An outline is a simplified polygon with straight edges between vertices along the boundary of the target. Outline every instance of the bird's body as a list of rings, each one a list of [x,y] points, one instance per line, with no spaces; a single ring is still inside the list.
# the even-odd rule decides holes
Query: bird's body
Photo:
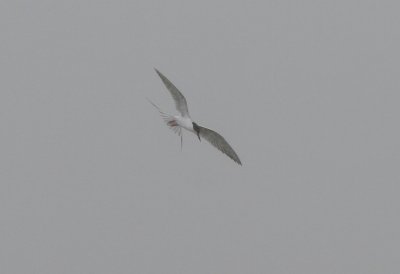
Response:
[[[175,118],[177,125],[187,130],[188,131],[196,134],[193,127],[193,122],[190,117],[183,117],[179,115],[174,115],[176,116],[172,116]]]
[[[177,110],[179,111],[181,115],[171,115],[164,112],[157,106],[149,100],[159,111],[164,120],[169,127],[181,136],[181,148],[182,146],[182,128],[197,135],[198,139],[201,140],[200,136],[205,139],[218,149],[240,165],[242,165],[240,159],[232,148],[221,135],[216,132],[204,127],[200,126],[193,122],[189,114],[186,99],[178,89],[162,74],[156,69],[155,69],[157,73],[160,77],[170,93],[174,99]]]

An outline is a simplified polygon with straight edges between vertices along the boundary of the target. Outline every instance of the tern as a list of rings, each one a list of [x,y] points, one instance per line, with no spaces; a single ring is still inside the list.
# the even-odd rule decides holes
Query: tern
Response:
[[[170,128],[181,137],[181,149],[182,147],[183,136],[182,128],[197,135],[198,138],[201,142],[201,138],[205,139],[212,145],[223,153],[225,154],[238,164],[242,166],[242,164],[237,154],[224,138],[218,133],[210,129],[203,127],[192,121],[188,109],[187,102],[185,98],[182,94],[171,81],[166,78],[162,73],[155,69],[156,72],[170,93],[175,103],[176,108],[181,115],[171,115],[164,112],[156,105],[152,101],[148,99],[148,100],[160,113],[168,127]]]

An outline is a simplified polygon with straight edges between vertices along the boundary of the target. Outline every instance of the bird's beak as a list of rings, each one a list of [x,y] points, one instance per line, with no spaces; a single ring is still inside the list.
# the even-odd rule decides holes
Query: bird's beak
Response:
[[[201,141],[200,136],[198,132],[197,134],[198,138],[201,143]]]

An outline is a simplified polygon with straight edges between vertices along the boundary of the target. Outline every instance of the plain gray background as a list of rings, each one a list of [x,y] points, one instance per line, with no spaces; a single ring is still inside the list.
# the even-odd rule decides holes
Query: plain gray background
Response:
[[[399,101],[400,25],[398,1],[210,1],[2,1],[0,6],[0,273],[339,273],[400,273],[399,169],[400,159]],[[164,73],[186,96],[192,118],[200,124],[217,130],[232,144],[243,162],[242,168],[205,142],[200,143],[194,135],[185,134],[182,153],[178,136],[166,127],[156,111],[144,98],[150,98],[168,112],[175,113],[173,101],[152,67]]]

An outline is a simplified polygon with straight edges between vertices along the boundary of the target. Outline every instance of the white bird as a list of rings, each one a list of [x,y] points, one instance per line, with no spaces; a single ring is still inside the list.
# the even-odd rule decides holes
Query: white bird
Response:
[[[187,103],[185,98],[182,94],[162,73],[155,69],[155,70],[165,85],[172,96],[175,102],[176,109],[180,112],[181,115],[170,115],[164,112],[156,105],[148,99],[153,106],[157,108],[167,125],[176,133],[181,137],[181,149],[182,147],[182,128],[197,135],[197,136],[201,142],[200,137],[204,138],[211,144],[229,157],[234,161],[240,165],[242,164],[239,158],[233,149],[228,143],[221,135],[214,131],[210,129],[200,126],[194,122],[192,120],[189,114],[188,109]]]

